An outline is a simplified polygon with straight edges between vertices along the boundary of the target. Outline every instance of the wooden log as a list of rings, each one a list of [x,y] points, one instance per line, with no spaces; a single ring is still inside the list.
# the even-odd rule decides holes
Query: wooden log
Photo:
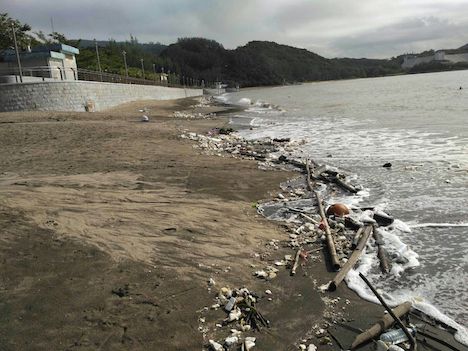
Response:
[[[315,162],[316,167],[312,174],[309,169],[309,162],[306,166],[308,173],[308,177],[311,177],[315,179],[320,179],[324,180],[328,182],[332,182],[336,184],[340,187],[352,193],[357,193],[358,191],[356,188],[339,178],[337,172],[327,170],[327,166],[325,165],[318,166]]]
[[[306,160],[307,179],[307,183],[310,191],[313,191],[313,185],[311,180],[311,176],[310,163],[309,159]]]
[[[387,311],[389,313],[396,323],[403,331],[408,339],[410,343],[410,350],[416,350],[416,343],[415,339],[412,334],[408,331],[407,327],[403,324],[398,316],[394,314],[392,309],[390,309],[390,308],[382,297],[362,273],[358,273],[361,278],[368,286],[377,298],[382,305]]]
[[[341,283],[346,275],[354,266],[360,257],[372,231],[372,226],[366,226],[360,239],[358,244],[346,263],[343,266],[340,271],[329,284],[328,290],[335,291],[340,283]]]
[[[377,337],[387,329],[395,323],[391,315],[385,314],[379,322],[375,324],[365,331],[358,335],[356,337],[351,346],[351,349],[354,349],[360,345],[376,337]],[[400,318],[409,312],[411,308],[411,302],[408,301],[401,304],[392,310],[394,314]]]
[[[352,193],[357,193],[358,191],[356,188],[349,184],[343,181],[343,180],[336,176],[330,178],[336,184],[342,188]]]
[[[360,227],[357,231],[353,239],[352,244],[352,248],[355,249],[358,243],[362,233],[364,229],[364,227]]]
[[[373,226],[373,236],[375,240],[378,250],[377,255],[379,259],[380,263],[380,268],[383,273],[388,273],[389,271],[389,264],[386,251],[383,244],[383,239],[381,235],[378,231],[376,227],[377,226]]]
[[[292,265],[291,273],[290,273],[292,276],[296,274],[296,271],[299,265],[299,264],[301,249],[299,249],[296,253],[293,266]]]
[[[301,216],[308,221],[314,224],[319,224],[319,222],[314,219],[313,218],[309,216],[304,213],[300,213]]]
[[[334,270],[338,270],[341,266],[337,255],[335,245],[333,239],[327,219],[319,193],[316,191],[314,191],[317,201],[321,218],[325,229],[327,246],[330,255],[330,259],[332,266]]]

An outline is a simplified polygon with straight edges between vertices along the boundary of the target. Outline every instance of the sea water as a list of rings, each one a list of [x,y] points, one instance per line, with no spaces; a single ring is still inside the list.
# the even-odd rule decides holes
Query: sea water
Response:
[[[296,151],[296,156],[339,167],[352,173],[365,190],[356,196],[339,199],[325,199],[331,202],[340,200],[363,206],[376,206],[390,213],[397,219],[392,229],[382,231],[388,252],[405,258],[403,263],[394,265],[390,274],[384,276],[380,273],[376,255],[372,248],[363,256],[357,268],[345,277],[349,287],[366,299],[377,301],[357,275],[361,271],[380,289],[385,292],[386,299],[394,305],[409,299],[421,310],[458,329],[457,339],[468,345],[468,335],[465,327],[468,321],[468,71],[450,72],[325,82],[246,90],[220,97],[227,102],[248,108],[232,117],[236,124],[248,124],[252,127],[240,131],[245,138],[278,137],[305,141]],[[388,161],[393,165],[390,169],[381,166]]]

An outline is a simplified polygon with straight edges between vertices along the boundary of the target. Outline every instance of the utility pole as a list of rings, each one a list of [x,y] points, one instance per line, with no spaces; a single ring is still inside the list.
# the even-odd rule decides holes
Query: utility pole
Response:
[[[96,54],[97,58],[98,69],[100,74],[100,78],[101,82],[103,81],[102,72],[101,66],[99,53],[98,46],[96,39],[94,39],[95,45]]]
[[[125,69],[125,75],[128,80],[128,70],[126,58],[126,51],[122,51],[124,63]]]
[[[157,79],[156,70],[156,66],[153,62],[152,67],[153,65],[154,80],[156,85],[157,80],[156,77]]]
[[[142,73],[143,79],[145,79],[144,63],[144,59],[142,58],[139,60],[141,61]]]
[[[19,70],[20,82],[23,83],[22,67],[21,66],[20,56],[19,54],[17,42],[15,28],[13,23],[12,25],[12,31],[14,42],[15,49],[17,61],[18,68]]]

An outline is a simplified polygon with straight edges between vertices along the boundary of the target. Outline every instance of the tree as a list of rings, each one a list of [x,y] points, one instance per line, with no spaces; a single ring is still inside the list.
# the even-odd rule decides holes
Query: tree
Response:
[[[23,24],[18,20],[9,17],[8,13],[0,13],[0,50],[10,49],[14,47],[14,43],[12,33],[12,28],[15,28],[17,42],[20,49],[26,49],[30,45],[36,45],[38,42],[32,35],[28,33],[32,28],[27,24]]]

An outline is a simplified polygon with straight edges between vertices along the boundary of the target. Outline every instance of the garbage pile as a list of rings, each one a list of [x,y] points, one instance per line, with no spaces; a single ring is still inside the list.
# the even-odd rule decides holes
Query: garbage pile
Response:
[[[216,118],[216,113],[212,113],[190,112],[184,111],[186,112],[180,111],[174,111],[172,115],[172,117],[176,118],[189,119],[211,119]]]
[[[218,102],[210,95],[204,95],[200,97],[199,97],[195,100],[198,102],[190,107],[192,108],[200,108],[213,106],[213,105]]]
[[[252,291],[250,291],[245,287],[237,289],[231,289],[227,287],[222,287],[218,292],[215,298],[215,303],[210,308],[212,310],[223,312],[223,316],[215,326],[217,328],[224,328],[229,329],[229,334],[222,340],[216,341],[212,339],[208,339],[208,345],[211,349],[216,351],[233,350],[252,350],[255,345],[256,338],[251,336],[244,335],[251,331],[259,331],[270,326],[270,321],[258,310],[257,303],[262,299],[259,295]],[[200,317],[199,320],[202,324],[199,328],[205,335],[210,329],[202,325],[206,322],[206,317]],[[202,314],[210,309],[206,307],[200,311]]]

